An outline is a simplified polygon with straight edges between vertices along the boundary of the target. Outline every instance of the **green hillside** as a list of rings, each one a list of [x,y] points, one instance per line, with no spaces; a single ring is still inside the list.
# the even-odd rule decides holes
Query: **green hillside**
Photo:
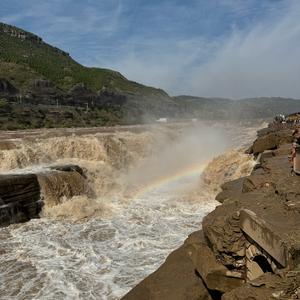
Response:
[[[93,91],[101,90],[104,86],[113,90],[129,93],[133,93],[150,94],[164,96],[168,96],[165,92],[161,90],[148,87],[142,85],[128,80],[119,73],[108,69],[92,68],[85,67],[73,60],[69,54],[57,48],[47,44],[39,37],[16,27],[0,23],[0,78],[8,78],[18,89],[25,91],[33,80],[42,78],[51,80],[56,86],[64,91],[67,91],[78,83],[84,83],[87,87]]]

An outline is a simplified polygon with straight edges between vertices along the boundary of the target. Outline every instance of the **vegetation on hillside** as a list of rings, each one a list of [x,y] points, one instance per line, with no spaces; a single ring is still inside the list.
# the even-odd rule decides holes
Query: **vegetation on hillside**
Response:
[[[300,110],[299,100],[276,98],[261,98],[236,101],[228,99],[192,97],[186,96],[171,97],[163,90],[145,86],[127,79],[118,72],[106,69],[85,67],[73,60],[69,54],[44,42],[40,37],[13,26],[0,23],[0,129],[13,129],[47,127],[56,127],[97,126],[121,124],[135,124],[145,122],[152,122],[156,119],[164,117],[176,119],[235,119],[272,117],[279,113],[287,114]]]
[[[108,69],[90,68],[81,65],[74,60],[65,52],[42,41],[42,39],[30,33],[16,27],[0,23],[0,78],[4,78],[8,75],[14,84],[21,90],[25,90],[30,84],[32,79],[45,78],[50,80],[56,84],[62,90],[67,91],[78,83],[84,83],[90,90],[97,91],[104,87],[124,92],[159,95],[167,96],[164,91],[145,86],[128,80],[119,73]]]

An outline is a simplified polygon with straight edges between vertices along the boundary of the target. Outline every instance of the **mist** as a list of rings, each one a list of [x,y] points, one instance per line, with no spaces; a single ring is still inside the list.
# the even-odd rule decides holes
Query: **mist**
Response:
[[[212,158],[226,150],[231,144],[229,136],[221,127],[210,128],[204,124],[200,123],[199,125],[181,129],[181,132],[176,134],[175,136],[163,135],[158,139],[152,147],[152,153],[148,156],[136,166],[126,173],[126,181],[129,186],[135,186],[139,188],[142,186],[147,186],[162,180],[193,170],[199,173]],[[199,178],[196,177],[197,184],[199,184]]]

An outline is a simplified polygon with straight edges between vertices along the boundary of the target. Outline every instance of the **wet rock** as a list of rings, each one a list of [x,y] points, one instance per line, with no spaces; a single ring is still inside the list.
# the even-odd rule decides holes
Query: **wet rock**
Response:
[[[39,215],[42,206],[40,201],[40,188],[38,183],[37,176],[33,174],[25,174],[23,175],[0,175],[0,226],[5,226],[14,223],[28,221],[29,219],[37,217]]]
[[[89,195],[93,195],[86,182],[83,171],[79,166],[73,165],[60,165],[51,167],[53,170],[46,170],[37,174],[28,174],[0,175],[0,226],[6,226],[10,224],[28,221],[33,218],[38,218],[43,206],[45,203],[50,206],[57,205],[63,197],[68,198],[84,194]]]
[[[126,295],[121,299],[126,300],[180,300],[213,300],[204,285],[201,279],[196,275],[194,266],[187,252],[188,245],[195,239],[197,239],[194,235],[181,247],[170,254],[169,256],[159,269],[144,280],[134,288]]]

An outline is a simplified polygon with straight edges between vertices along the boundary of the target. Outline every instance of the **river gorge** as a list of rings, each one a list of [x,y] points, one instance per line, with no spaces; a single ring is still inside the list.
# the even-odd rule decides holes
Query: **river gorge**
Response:
[[[201,228],[201,220],[219,204],[214,200],[222,183],[250,174],[255,163],[252,157],[243,153],[246,148],[255,137],[260,124],[235,124],[215,122],[205,123],[197,122],[108,128],[39,130],[10,132],[0,132],[0,168],[1,176],[16,174],[36,174],[41,188],[41,199],[43,206],[40,216],[25,223],[13,224],[0,228],[0,267],[1,279],[0,294],[2,299],[119,299],[143,279],[158,268],[170,253],[181,245],[189,234]],[[82,177],[75,171],[67,175],[59,170],[53,170],[53,166],[76,165],[83,171]]]

